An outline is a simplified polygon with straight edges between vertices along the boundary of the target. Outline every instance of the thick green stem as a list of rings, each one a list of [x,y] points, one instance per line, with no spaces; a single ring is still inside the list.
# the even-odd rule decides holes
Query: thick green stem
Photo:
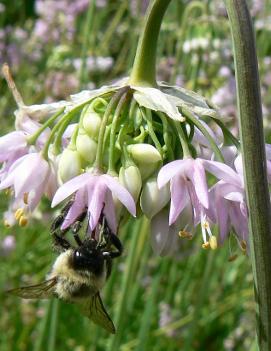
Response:
[[[156,86],[156,55],[158,38],[163,17],[169,4],[171,0],[155,0],[150,8],[146,17],[145,24],[139,43],[137,48],[136,55],[131,74],[130,81],[130,85],[151,86]]]
[[[271,230],[270,202],[267,177],[261,102],[257,59],[252,24],[247,4],[245,0],[225,0],[227,10],[230,22],[233,39],[236,76],[237,82],[237,91],[242,152],[249,214],[250,246],[251,256],[254,278],[258,343],[260,351],[266,351],[271,350],[271,242],[270,238]]]

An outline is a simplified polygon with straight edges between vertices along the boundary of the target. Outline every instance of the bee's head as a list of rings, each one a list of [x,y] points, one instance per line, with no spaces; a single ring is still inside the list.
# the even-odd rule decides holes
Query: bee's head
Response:
[[[84,270],[89,271],[95,274],[95,275],[99,275],[103,271],[104,263],[104,258],[100,250],[94,247],[85,247],[84,246],[77,248],[73,253],[73,268],[76,270]]]

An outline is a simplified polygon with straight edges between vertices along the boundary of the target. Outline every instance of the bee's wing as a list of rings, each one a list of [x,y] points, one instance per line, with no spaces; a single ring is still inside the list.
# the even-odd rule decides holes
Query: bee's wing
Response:
[[[55,286],[57,282],[57,278],[55,277],[53,278],[45,281],[39,284],[30,286],[22,287],[14,289],[7,291],[7,293],[13,294],[25,299],[36,299],[34,298],[44,299],[53,297],[54,289]]]
[[[113,334],[115,334],[116,331],[113,323],[104,306],[101,298],[99,292],[94,295],[86,302],[82,305],[81,306],[82,313],[97,324],[99,325],[109,332]]]

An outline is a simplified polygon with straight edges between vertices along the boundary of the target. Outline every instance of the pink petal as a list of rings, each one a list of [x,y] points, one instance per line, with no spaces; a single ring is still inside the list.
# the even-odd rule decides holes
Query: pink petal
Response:
[[[160,255],[164,248],[166,244],[167,239],[169,230],[168,219],[168,213],[166,210],[162,210],[156,215],[152,218],[151,223],[151,245],[154,252],[158,255]]]
[[[112,194],[110,191],[107,191],[106,193],[105,202],[104,211],[103,211],[106,218],[108,224],[113,233],[117,234],[117,224],[115,210]]]
[[[208,189],[207,182],[204,168],[201,163],[200,160],[196,159],[193,163],[193,167],[189,172],[189,174],[187,171],[187,175],[191,180],[194,186],[195,190],[195,192],[200,202],[205,208],[209,208],[209,204]]]
[[[241,186],[241,183],[239,175],[231,168],[228,166],[220,162],[214,161],[205,160],[201,159],[201,162],[206,170],[214,175],[219,179],[223,180],[227,182],[232,183],[238,186]]]
[[[86,208],[86,193],[87,189],[85,188],[81,188],[76,192],[75,196],[74,201],[66,216],[62,225],[61,228],[63,230],[67,228],[75,222],[76,220],[82,213]]]
[[[95,182],[96,179],[97,178],[89,173],[84,173],[70,180],[62,185],[56,192],[52,201],[52,205],[50,206],[54,207],[57,205],[76,191],[82,187],[83,187],[88,184]]]
[[[88,187],[88,212],[90,216],[89,220],[90,224],[90,229],[93,230],[95,229],[97,225],[100,218],[101,213],[104,206],[106,191],[106,185],[101,181],[99,181],[95,184],[94,189],[92,189]]]
[[[234,163],[234,165],[236,170],[239,175],[243,176],[243,170],[242,157],[240,153],[235,160]]]
[[[13,152],[21,148],[23,148],[27,146],[26,137],[24,133],[20,131],[15,131],[0,137],[0,154],[6,154],[7,156],[7,153]]]
[[[135,218],[136,216],[136,208],[134,200],[132,196],[127,189],[120,184],[118,180],[115,179],[111,176],[105,174],[101,176],[105,185],[109,188],[114,196],[119,199],[119,200],[127,209]]]
[[[187,161],[188,160],[178,160],[171,162],[162,167],[158,174],[157,181],[158,188],[162,188],[165,184],[169,182],[169,180],[178,174],[182,175],[184,171],[184,166]]]
[[[182,177],[176,176],[171,180],[170,188],[171,196],[171,201],[169,219],[169,225],[170,225],[175,222],[182,211],[186,205],[187,204],[188,194],[185,181]]]
[[[25,193],[27,193],[36,188],[40,186],[49,175],[50,168],[48,162],[43,159],[38,153],[28,154],[23,163],[20,164],[17,168],[18,175],[15,179],[14,185],[15,193],[15,197],[21,197]]]
[[[216,196],[216,201],[215,203],[216,205],[217,221],[218,219],[220,237],[222,245],[226,237],[229,232],[230,227],[228,211],[228,206],[226,200],[225,200],[219,196]]]
[[[239,192],[232,192],[228,193],[228,194],[224,196],[224,198],[231,201],[240,202],[240,203],[243,202],[244,198],[243,199],[243,194]]]

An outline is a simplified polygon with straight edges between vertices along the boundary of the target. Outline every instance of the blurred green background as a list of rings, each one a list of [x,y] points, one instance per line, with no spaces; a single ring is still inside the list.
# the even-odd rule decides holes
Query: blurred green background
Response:
[[[49,224],[54,215],[48,203],[44,202],[26,228],[13,227],[7,230],[1,223],[0,238],[0,281],[1,285],[0,326],[0,351],[70,351],[86,351],[103,350],[112,351],[147,350],[166,351],[183,350],[189,351],[198,350],[255,350],[253,287],[249,258],[236,249],[236,243],[230,242],[212,252],[201,249],[200,239],[186,242],[184,238],[179,251],[175,257],[156,257],[151,249],[149,239],[149,224],[145,218],[127,223],[119,234],[125,248],[123,256],[115,262],[113,273],[102,294],[109,313],[116,324],[118,334],[111,336],[82,316],[76,306],[66,304],[60,301],[29,301],[6,295],[4,291],[12,287],[41,282],[49,271],[55,256],[51,248]],[[19,0],[15,1],[1,0],[0,5],[0,64],[9,63],[17,85],[26,103],[31,104],[67,98],[71,93],[104,85],[127,75],[132,64],[148,1],[140,0],[119,1],[113,0]],[[221,113],[234,133],[238,133],[236,118],[234,74],[229,26],[222,1],[197,1],[175,0],[171,4],[164,21],[159,41],[158,64],[158,78],[200,92],[221,107]],[[261,77],[264,121],[267,141],[271,141],[270,125],[271,109],[271,6],[268,1],[254,1],[249,2],[255,27]],[[0,77],[0,101],[1,135],[11,129],[14,121],[13,113],[16,106],[4,80]],[[1,212],[6,211],[9,198],[3,194],[0,201]],[[229,257],[238,253],[237,259],[230,263]]]

